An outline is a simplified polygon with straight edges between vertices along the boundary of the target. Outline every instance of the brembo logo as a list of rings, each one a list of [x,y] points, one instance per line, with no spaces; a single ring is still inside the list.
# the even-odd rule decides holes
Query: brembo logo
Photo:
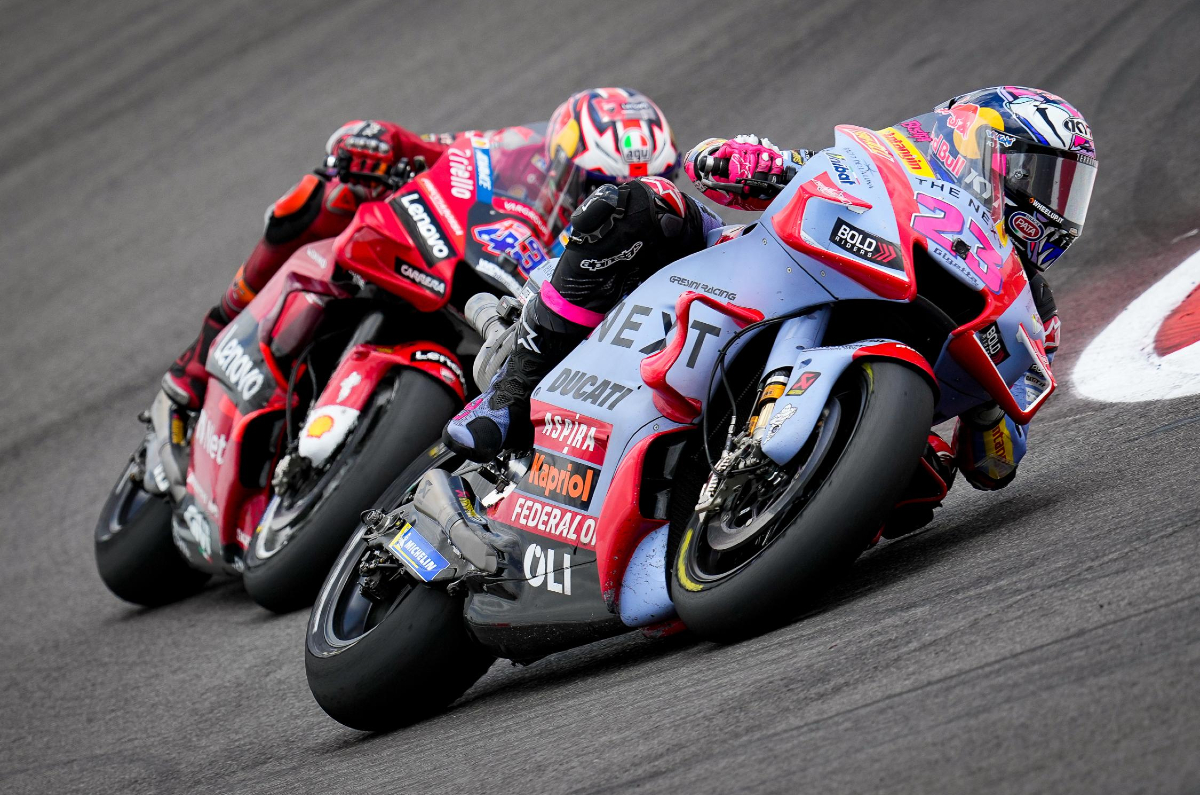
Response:
[[[245,401],[250,400],[262,386],[264,381],[263,374],[247,354],[239,340],[231,335],[226,337],[212,354],[213,360],[225,376],[229,385]]]
[[[573,508],[586,509],[590,506],[599,472],[597,468],[547,453],[535,451],[531,468],[517,488],[522,492],[546,498]]]
[[[435,260],[447,259],[451,252],[440,231],[433,221],[420,195],[415,193],[410,193],[398,199],[400,204],[415,224],[417,230]]]

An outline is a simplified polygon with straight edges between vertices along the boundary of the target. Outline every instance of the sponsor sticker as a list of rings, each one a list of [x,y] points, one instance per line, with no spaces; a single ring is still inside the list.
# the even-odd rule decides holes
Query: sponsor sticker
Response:
[[[792,396],[796,396],[803,395],[816,381],[822,373],[815,371],[807,371],[802,373],[787,391],[785,395]]]
[[[1005,346],[997,323],[993,322],[978,332],[977,336],[986,353],[994,364],[998,365],[1007,359],[1010,355]]]
[[[1045,229],[1034,217],[1027,213],[1018,211],[1011,214],[1009,218],[1009,225],[1015,236],[1027,241],[1037,241],[1045,234]]]
[[[590,549],[595,548],[597,518],[578,511],[515,492],[489,510],[489,517],[496,521],[574,546]]]
[[[598,466],[603,465],[612,428],[611,424],[535,400],[531,404],[531,413],[535,430],[534,443],[537,447],[583,460]]]
[[[524,572],[530,586],[538,588],[544,586],[548,592],[571,596],[571,554],[548,547],[544,548],[538,544],[532,544],[526,549],[523,559]],[[559,557],[556,565],[556,553]]]
[[[392,201],[391,205],[428,264],[433,265],[452,256],[453,251],[448,242],[444,231],[420,194],[415,192],[406,194]]]
[[[578,509],[586,509],[590,506],[600,473],[598,468],[551,453],[535,450],[531,467],[517,487],[519,491],[547,499]]]
[[[849,133],[855,140],[871,153],[880,157],[886,160],[894,162],[894,158],[889,149],[882,144],[873,133],[865,130],[853,130]]]
[[[897,261],[899,254],[897,245],[856,227],[839,218],[831,231],[830,242],[857,257],[891,268],[901,268]]]
[[[414,575],[426,582],[431,581],[436,575],[449,566],[449,562],[406,521],[403,527],[387,546]]]
[[[928,178],[935,177],[933,170],[918,149],[908,138],[893,127],[889,127],[881,133],[882,137],[899,157],[902,164],[913,174]]]

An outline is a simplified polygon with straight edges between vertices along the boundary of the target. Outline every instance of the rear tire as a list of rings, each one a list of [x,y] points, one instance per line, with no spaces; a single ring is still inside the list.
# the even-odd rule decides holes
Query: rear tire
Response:
[[[126,601],[143,606],[158,606],[182,599],[199,591],[212,575],[191,568],[174,545],[171,525],[172,507],[165,499],[146,492],[141,483],[130,479],[137,466],[131,461],[105,502],[95,529],[95,558],[101,579],[113,594]]]
[[[357,524],[361,513],[372,505],[396,475],[438,439],[442,428],[458,409],[457,399],[443,386],[421,371],[401,369],[389,396],[381,407],[372,427],[356,428],[315,488],[325,488],[312,507],[292,521],[289,538],[266,558],[256,554],[263,539],[260,529],[247,550],[243,580],[246,591],[256,603],[276,613],[285,613],[311,606],[329,570]],[[365,411],[361,421],[370,422]],[[270,529],[278,533],[283,527]]]
[[[726,553],[705,548],[708,527],[693,514],[671,559],[670,591],[678,613],[688,628],[707,640],[732,641],[785,622],[810,605],[865,549],[917,466],[931,424],[934,406],[932,389],[922,376],[907,366],[883,359],[856,364],[834,391],[846,390],[848,384],[861,384],[861,404],[855,416],[848,410],[841,417],[856,420],[841,448],[834,450],[835,459],[823,468],[824,478],[816,483],[797,514],[778,519],[783,528],[768,526],[766,538],[743,543],[760,544],[762,549],[739,552],[746,557],[724,571],[715,563]]]
[[[305,667],[310,690],[323,711],[342,724],[362,731],[385,731],[411,724],[446,708],[484,674],[495,659],[468,634],[463,617],[463,598],[428,586],[409,583],[398,586],[394,598],[386,603],[369,601],[358,592],[359,562],[367,551],[362,539],[366,529],[360,525],[331,571],[311,614],[306,638]],[[404,502],[422,474],[433,467],[452,469],[461,459],[446,451],[432,458],[424,456],[406,469],[377,503],[379,510],[390,511]]]

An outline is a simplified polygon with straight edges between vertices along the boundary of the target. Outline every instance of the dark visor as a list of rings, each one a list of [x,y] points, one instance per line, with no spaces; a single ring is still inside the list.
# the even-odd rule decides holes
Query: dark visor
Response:
[[[1077,228],[1082,228],[1090,201],[1096,174],[1095,159],[1089,155],[1051,150],[1029,145],[1024,151],[1009,149],[1005,154],[1006,161],[1005,168],[1008,187],[1032,197]]]

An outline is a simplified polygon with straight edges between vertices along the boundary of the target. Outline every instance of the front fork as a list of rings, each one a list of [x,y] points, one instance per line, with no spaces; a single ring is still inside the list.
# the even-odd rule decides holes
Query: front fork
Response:
[[[799,358],[799,351],[817,346],[823,338],[827,329],[831,310],[829,304],[815,308],[806,314],[783,321],[762,371],[759,394],[744,433],[740,432],[735,411],[732,417],[724,450],[702,490],[696,508],[699,513],[717,508],[720,504],[721,485],[730,471],[741,471],[754,469],[763,462],[760,446],[769,425],[776,402],[784,395],[794,368]]]

